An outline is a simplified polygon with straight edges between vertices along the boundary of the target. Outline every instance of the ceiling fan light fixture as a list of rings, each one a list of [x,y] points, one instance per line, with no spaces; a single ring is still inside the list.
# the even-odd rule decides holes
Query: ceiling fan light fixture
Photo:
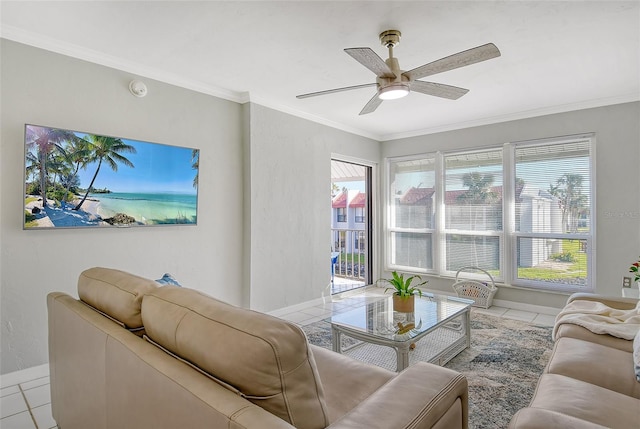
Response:
[[[410,90],[408,85],[399,83],[397,84],[393,84],[389,86],[380,89],[378,96],[381,100],[391,100],[398,99],[404,97],[409,94]]]

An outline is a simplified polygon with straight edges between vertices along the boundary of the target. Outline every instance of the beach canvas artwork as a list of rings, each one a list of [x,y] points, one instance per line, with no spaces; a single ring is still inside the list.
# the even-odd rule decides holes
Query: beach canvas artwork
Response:
[[[24,229],[95,227],[153,226],[166,225],[197,225],[199,149],[168,145],[27,124],[25,128]]]

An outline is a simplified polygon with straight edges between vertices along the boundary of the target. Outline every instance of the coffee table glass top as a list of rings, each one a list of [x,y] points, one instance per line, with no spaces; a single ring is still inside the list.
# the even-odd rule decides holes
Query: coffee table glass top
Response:
[[[404,342],[458,317],[470,308],[474,301],[457,297],[427,293],[423,293],[423,297],[415,296],[415,311],[411,313],[402,313],[393,311],[392,297],[390,296],[368,303],[364,306],[332,316],[331,321],[332,325],[337,325],[346,333],[350,331],[360,332],[369,336],[400,342]]]

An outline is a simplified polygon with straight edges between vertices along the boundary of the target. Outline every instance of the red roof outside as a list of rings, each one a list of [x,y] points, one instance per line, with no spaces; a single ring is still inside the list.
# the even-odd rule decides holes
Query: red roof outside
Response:
[[[333,201],[332,202],[332,208],[345,208],[346,206],[347,198],[347,194],[346,192],[342,192],[342,193],[335,197]]]
[[[432,197],[435,192],[434,188],[419,188],[411,187],[400,199],[400,204],[413,205],[425,205],[430,202]]]
[[[400,204],[409,205],[426,205],[431,201],[435,191],[433,188],[419,188],[411,187],[399,200]],[[462,202],[458,198],[469,190],[456,190],[454,191],[447,191],[445,195],[445,204],[458,204]],[[503,190],[502,186],[491,187],[490,191],[494,193],[496,197],[496,203],[502,201],[502,194]],[[522,185],[516,189],[517,197],[518,199],[522,190]]]
[[[366,194],[360,192],[351,200],[350,207],[365,207],[366,199]]]

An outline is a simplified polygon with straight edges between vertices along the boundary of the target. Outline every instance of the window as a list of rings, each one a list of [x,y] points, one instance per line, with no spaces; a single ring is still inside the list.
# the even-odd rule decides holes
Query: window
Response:
[[[365,221],[365,207],[356,207],[354,208],[355,214],[355,222],[358,223],[364,223]]]
[[[347,209],[343,207],[335,209],[337,210],[337,222],[347,222],[346,210]]]
[[[445,255],[444,273],[454,273],[462,267],[469,266],[479,267],[489,272],[497,279],[502,278],[501,265],[503,251],[502,238],[502,208],[503,204],[502,167],[502,149],[487,151],[455,154],[444,156],[444,213]]]
[[[514,144],[513,155],[515,166],[514,187],[515,191],[514,218],[515,222],[514,245],[515,268],[513,279],[514,283],[538,285],[569,290],[586,287],[590,264],[592,196],[591,189],[591,142],[589,138],[568,141],[538,144]]]
[[[389,221],[388,252],[391,266],[401,269],[414,269],[418,271],[423,271],[433,270],[434,265],[432,244],[434,239],[436,182],[435,181],[435,156],[428,156],[418,159],[393,161],[389,163]]]
[[[571,291],[590,289],[593,228],[593,201],[592,136],[579,136],[570,138],[508,144],[485,150],[430,154],[388,159],[388,197],[386,248],[387,266],[392,269],[452,276],[463,266],[477,266],[491,273],[498,281],[526,287]]]

